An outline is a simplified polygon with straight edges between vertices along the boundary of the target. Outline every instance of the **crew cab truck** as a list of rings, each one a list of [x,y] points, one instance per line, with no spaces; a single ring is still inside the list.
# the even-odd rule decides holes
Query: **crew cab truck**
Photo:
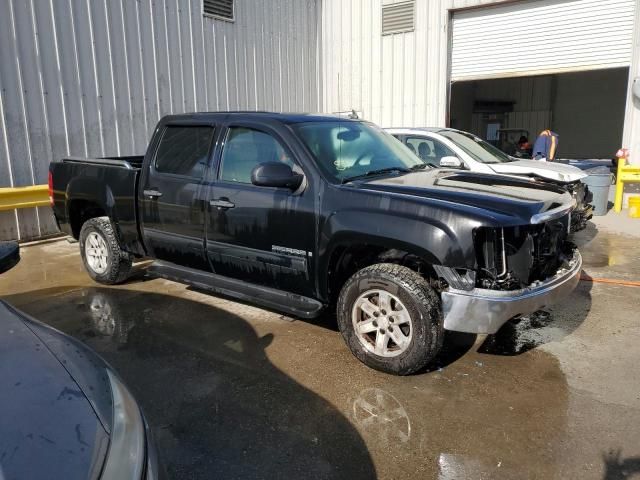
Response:
[[[159,121],[144,157],[84,159],[68,158],[50,164],[50,185],[54,213],[61,229],[79,240],[81,257],[90,276],[98,282],[112,284],[126,281],[135,257],[151,257],[150,274],[183,282],[303,318],[313,317],[335,305],[339,328],[354,356],[373,368],[399,375],[415,372],[432,360],[441,348],[445,329],[491,335],[513,316],[529,313],[566,296],[577,284],[581,266],[580,254],[567,240],[570,213],[576,202],[562,188],[513,177],[434,169],[383,130],[368,122],[318,115],[245,112],[170,115]]]

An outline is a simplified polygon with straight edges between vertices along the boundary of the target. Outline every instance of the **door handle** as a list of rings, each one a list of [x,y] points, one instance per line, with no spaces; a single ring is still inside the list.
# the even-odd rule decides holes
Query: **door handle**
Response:
[[[162,196],[162,193],[156,190],[144,190],[143,192],[144,196],[146,196],[152,198],[157,198]]]
[[[217,207],[219,209],[225,209],[234,208],[235,204],[224,197],[223,197],[219,199],[210,200],[209,204],[213,207]]]

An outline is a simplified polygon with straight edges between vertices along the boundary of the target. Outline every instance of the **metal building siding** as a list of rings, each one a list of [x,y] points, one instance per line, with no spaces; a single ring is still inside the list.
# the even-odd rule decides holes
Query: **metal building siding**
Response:
[[[631,60],[631,41],[633,29],[635,0],[539,0],[524,3],[519,2],[493,7],[454,13],[452,31],[451,80],[464,80],[587,70],[628,66]]]
[[[192,111],[237,109],[289,111],[317,111],[321,109],[319,86],[319,0],[235,0],[235,22],[230,22],[202,16],[202,2],[186,0],[0,0],[0,168],[0,187],[46,184],[49,161],[68,155],[93,156],[143,154],[155,124],[165,114]],[[30,239],[53,233],[57,230],[49,208],[0,212],[0,239]]]
[[[448,13],[445,3],[438,1],[416,1],[415,28],[412,32],[382,35],[382,6],[395,2],[376,0],[322,0],[322,65],[324,110],[328,112],[361,111],[365,118],[385,126],[435,125],[444,123],[447,105],[447,31]]]
[[[633,51],[632,60],[630,68],[629,83],[627,95],[627,102],[625,114],[625,120],[623,136],[623,146],[629,149],[630,153],[630,161],[636,165],[640,165],[640,100],[633,98],[632,87],[634,79],[640,79],[640,0],[636,0],[636,6],[634,28]]]

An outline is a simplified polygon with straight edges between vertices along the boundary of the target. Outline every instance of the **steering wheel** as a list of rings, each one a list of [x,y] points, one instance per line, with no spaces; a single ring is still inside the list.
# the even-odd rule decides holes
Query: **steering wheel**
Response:
[[[367,151],[358,157],[354,163],[353,166],[362,166],[362,162],[368,155]],[[373,157],[371,157],[371,160],[373,160]]]

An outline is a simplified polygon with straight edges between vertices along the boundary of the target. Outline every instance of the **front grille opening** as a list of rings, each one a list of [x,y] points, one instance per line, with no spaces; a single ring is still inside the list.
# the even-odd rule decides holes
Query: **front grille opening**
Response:
[[[478,271],[476,278],[476,287],[504,290],[521,289],[537,281],[542,281],[554,275],[565,263],[572,250],[572,246],[567,240],[567,224],[569,216],[542,224],[500,228],[479,228],[474,233]]]

